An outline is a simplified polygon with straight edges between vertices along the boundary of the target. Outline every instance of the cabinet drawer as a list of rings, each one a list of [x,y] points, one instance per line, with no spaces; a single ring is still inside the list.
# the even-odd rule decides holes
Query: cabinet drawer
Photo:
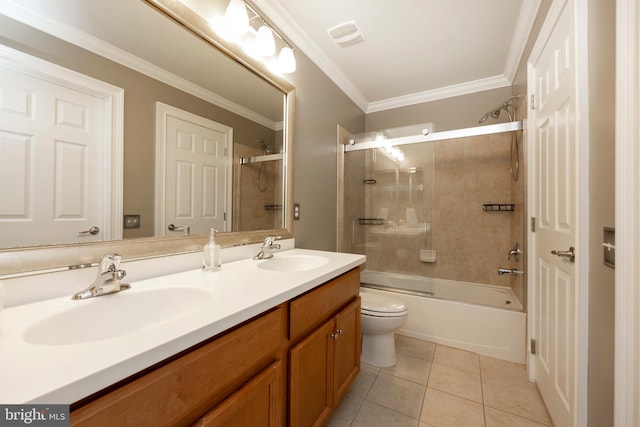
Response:
[[[294,300],[290,304],[290,337],[292,341],[296,341],[320,325],[343,307],[359,294],[360,280],[360,271],[358,267],[344,274],[309,292]]]
[[[104,426],[177,426],[191,424],[277,358],[286,342],[286,308],[282,305],[276,309],[189,353],[158,368],[73,411],[70,418],[71,425]]]

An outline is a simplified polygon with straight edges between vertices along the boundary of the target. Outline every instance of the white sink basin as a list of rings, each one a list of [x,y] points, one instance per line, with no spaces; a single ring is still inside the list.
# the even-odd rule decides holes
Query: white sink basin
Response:
[[[212,300],[211,294],[206,289],[182,287],[170,287],[145,290],[128,290],[108,295],[83,300],[69,301],[69,308],[40,320],[27,329],[23,337],[26,342],[39,345],[72,345],[98,341],[121,336],[173,320],[193,312]]]
[[[292,271],[305,271],[321,267],[329,263],[329,259],[321,256],[311,255],[301,255],[297,254],[287,255],[279,254],[270,259],[265,260],[258,262],[258,267],[266,270],[291,272]]]

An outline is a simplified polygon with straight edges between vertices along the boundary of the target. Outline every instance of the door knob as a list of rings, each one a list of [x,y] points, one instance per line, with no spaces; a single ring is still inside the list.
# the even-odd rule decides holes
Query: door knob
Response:
[[[568,251],[561,251],[553,250],[552,249],[551,254],[561,257],[568,257],[571,262],[575,262],[575,249],[574,247],[570,247]]]
[[[88,230],[78,232],[79,235],[85,235],[89,234],[94,235],[98,234],[100,231],[99,227],[95,226],[93,226]]]
[[[184,232],[184,235],[189,235],[190,233],[190,226],[177,226],[173,224],[169,224],[168,226],[168,230],[171,231],[181,232],[180,231]]]

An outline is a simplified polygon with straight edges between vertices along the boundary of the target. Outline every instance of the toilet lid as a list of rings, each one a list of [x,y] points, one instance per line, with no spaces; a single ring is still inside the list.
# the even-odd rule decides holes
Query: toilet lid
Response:
[[[406,306],[400,302],[391,298],[384,296],[370,293],[360,292],[361,300],[361,312],[369,312],[374,314],[387,313],[395,313],[397,314],[406,312]]]

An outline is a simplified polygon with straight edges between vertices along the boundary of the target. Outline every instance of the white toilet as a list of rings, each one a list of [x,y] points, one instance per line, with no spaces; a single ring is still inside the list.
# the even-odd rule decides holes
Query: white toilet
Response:
[[[408,312],[404,304],[386,296],[361,290],[361,322],[362,340],[361,361],[372,366],[387,367],[395,365],[396,361],[396,354],[394,334],[406,321]]]

